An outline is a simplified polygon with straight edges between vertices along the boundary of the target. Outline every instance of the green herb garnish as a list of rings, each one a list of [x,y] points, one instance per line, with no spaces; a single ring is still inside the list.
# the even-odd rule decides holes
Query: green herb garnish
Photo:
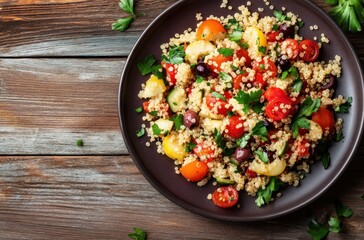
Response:
[[[260,207],[264,205],[269,203],[272,197],[273,192],[277,191],[283,184],[280,180],[275,177],[271,177],[268,183],[263,190],[263,188],[260,188],[257,192],[257,197],[255,201],[256,205]]]
[[[335,6],[330,10],[329,14],[344,31],[349,32],[360,32],[364,23],[364,10],[363,1],[359,0],[326,0],[326,3]]]
[[[218,50],[219,54],[221,54],[226,57],[229,57],[233,55],[234,51],[234,49],[228,48],[219,48]]]
[[[348,97],[345,103],[343,104],[342,104],[335,109],[334,110],[335,112],[340,113],[349,113],[349,110],[352,105],[353,100],[352,97]]]
[[[146,129],[142,128],[141,129],[136,131],[136,136],[139,138],[145,135],[145,130]]]
[[[235,99],[237,100],[239,104],[243,104],[244,105],[243,110],[246,114],[247,113],[252,104],[256,102],[259,102],[260,98],[262,95],[262,90],[260,89],[256,91],[252,91],[248,93],[247,93],[242,90],[240,90],[234,98]]]
[[[84,144],[82,139],[79,139],[76,141],[76,145],[80,147],[82,147]]]
[[[179,64],[184,62],[184,59],[186,54],[184,50],[184,46],[182,45],[178,46],[175,46],[171,47],[170,52],[169,50],[168,56],[164,55],[162,55],[162,58],[164,62],[174,64]]]
[[[156,63],[156,59],[151,55],[147,55],[143,60],[137,63],[137,66],[141,74],[142,75],[144,76],[148,74],[152,73],[159,78],[163,78],[162,71],[161,73],[162,66],[159,64],[154,64]]]
[[[134,229],[133,227],[134,233],[132,233],[128,234],[128,238],[129,237],[136,240],[145,240],[146,238],[146,232],[139,228],[134,227]]]
[[[125,18],[121,18],[112,24],[112,30],[115,30],[123,32],[124,31],[129,28],[130,25],[136,17],[135,13],[134,12],[134,1],[132,0],[120,0],[119,5],[120,8],[127,13],[131,15]]]
[[[320,224],[315,221],[316,220],[311,220],[308,224],[308,231],[307,231],[312,238],[314,240],[319,240],[323,239],[327,236],[329,232],[329,228],[324,225],[325,224]]]
[[[189,153],[190,152],[196,147],[196,144],[192,142],[191,142],[187,143],[187,144],[185,148],[185,152]]]
[[[259,149],[254,152],[262,162],[267,163],[269,162],[268,155],[266,152],[262,151],[261,147],[260,149]]]

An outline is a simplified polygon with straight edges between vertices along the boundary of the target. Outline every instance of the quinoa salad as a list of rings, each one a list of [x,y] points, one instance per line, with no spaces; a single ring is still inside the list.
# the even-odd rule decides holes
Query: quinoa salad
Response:
[[[327,61],[321,61],[320,54],[323,47],[335,51],[324,33],[312,39],[300,35],[300,30],[304,25],[304,19],[284,8],[278,10],[266,0],[266,10],[272,14],[260,17],[263,8],[254,13],[250,9],[251,2],[234,9],[224,0],[219,7],[231,10],[231,15],[221,17],[196,15],[197,25],[171,36],[169,42],[161,44],[161,58],[149,55],[139,61],[137,66],[146,81],[142,85],[138,96],[144,103],[135,110],[144,121],[136,136],[149,138],[145,147],[156,146],[156,151],[174,161],[175,167],[172,171],[194,184],[201,187],[212,181],[215,190],[205,197],[221,208],[240,207],[239,197],[255,197],[256,205],[260,207],[269,203],[281,195],[280,189],[286,185],[297,187],[303,178],[307,176],[313,163],[320,161],[325,169],[330,165],[329,147],[332,142],[342,140],[343,121],[336,113],[348,113],[353,98],[335,94],[334,88],[341,75],[341,57],[337,56]],[[314,31],[319,31],[319,26],[305,26]]]

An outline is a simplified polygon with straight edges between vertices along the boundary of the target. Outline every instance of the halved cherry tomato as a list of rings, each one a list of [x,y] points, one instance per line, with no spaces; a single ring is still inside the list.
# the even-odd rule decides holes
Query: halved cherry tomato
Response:
[[[207,144],[203,142],[198,144],[197,144],[193,150],[194,153],[199,157],[201,161],[210,162],[214,160],[214,156],[213,158],[215,152],[212,147],[207,145]]]
[[[227,135],[231,137],[232,138],[237,139],[241,137],[244,133],[245,132],[244,127],[244,121],[240,116],[234,115],[229,117],[227,126],[226,124]]]
[[[282,51],[287,57],[287,58],[292,60],[296,59],[300,51],[299,50],[299,45],[297,41],[295,39],[287,38],[281,44]]]
[[[261,87],[262,89],[266,84],[266,80],[271,78],[275,78],[277,74],[277,68],[274,63],[274,62],[267,58],[264,58],[262,61],[256,62],[253,63],[253,71],[254,69],[256,73],[255,76],[255,80],[253,81],[253,85],[256,85]]]
[[[226,186],[224,187],[220,187],[217,189],[216,189],[212,195],[212,201],[218,206],[222,208],[228,208],[233,206],[237,204],[239,197],[237,190],[234,187],[230,186]]]
[[[148,107],[149,105],[149,101],[145,101],[144,103],[143,101],[143,108],[144,112],[148,113],[149,111]]]
[[[291,99],[288,97],[279,97],[275,98],[269,102],[268,103],[266,107],[266,115],[270,118],[276,121],[279,121],[283,119],[288,117],[292,112],[293,107],[293,103]]]
[[[213,57],[207,63],[209,67],[213,72],[217,73],[221,72],[222,69],[221,68],[222,63],[226,62],[231,61],[233,60],[233,56],[231,56],[227,57],[221,54],[218,55]]]
[[[312,114],[312,121],[313,121],[318,124],[319,124],[323,131],[327,131],[328,130],[330,134],[334,132],[335,128],[335,120],[333,112],[328,109],[321,107],[317,109],[317,111]]]
[[[312,62],[316,60],[319,55],[320,49],[320,48],[317,42],[307,39],[306,40],[302,40],[299,45],[299,55],[304,61],[308,62]]]
[[[276,41],[280,42],[281,40],[282,39],[277,39],[280,33],[279,31],[271,31],[273,32],[269,32],[267,35],[267,38],[268,42],[278,42]]]
[[[241,85],[240,85],[242,81],[243,77],[244,77],[248,76],[248,72],[246,72],[242,74],[239,74],[235,77],[233,79],[233,88],[236,89],[240,89],[241,87]]]
[[[236,54],[239,59],[241,59],[243,56],[245,59],[245,66],[247,67],[251,67],[251,62],[252,62],[250,57],[248,51],[243,48],[238,48],[240,49],[236,50]]]
[[[224,39],[226,35],[226,31],[222,24],[217,20],[213,19],[207,19],[197,28],[196,35],[197,40],[201,40],[214,41],[220,39]]]
[[[253,86],[261,88],[264,88],[266,85],[267,84],[262,73],[257,72],[255,75],[255,77],[253,82]]]
[[[175,77],[177,73],[177,69],[174,64],[167,63],[162,61],[161,64],[162,66],[166,71],[167,76],[166,79],[170,86],[174,86],[176,83],[176,77]]]
[[[247,177],[248,176],[250,178],[256,178],[257,177],[257,173],[249,168],[248,168],[245,173]]]
[[[308,140],[304,138],[305,139],[303,139],[298,143],[297,150],[298,156],[302,158],[308,158],[310,155],[309,148],[310,150],[310,145]]]
[[[201,180],[207,175],[208,171],[208,167],[206,163],[202,161],[195,160],[181,167],[180,170],[181,174],[187,179],[193,182],[196,182]]]
[[[211,93],[206,94],[206,104],[207,106],[213,113],[218,114],[225,116],[227,116],[228,112],[232,111],[232,106],[227,107],[226,105],[227,105],[229,100],[232,96],[230,92],[225,91],[223,95],[225,99],[223,99],[215,97],[212,96]]]
[[[277,87],[271,87],[269,88],[265,91],[263,95],[266,100],[267,98],[267,101],[270,101],[274,99],[274,98],[281,97],[287,97],[287,93],[282,89]]]

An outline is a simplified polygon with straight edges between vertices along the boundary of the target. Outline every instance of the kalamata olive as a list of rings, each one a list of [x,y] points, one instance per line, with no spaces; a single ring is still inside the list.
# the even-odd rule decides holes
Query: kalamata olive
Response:
[[[291,67],[291,63],[289,59],[283,59],[282,56],[278,58],[277,62],[280,67],[282,71],[286,71],[287,70]]]
[[[320,88],[323,89],[323,90],[331,88],[334,85],[335,81],[335,76],[331,74],[329,76],[325,78],[326,83]]]
[[[235,150],[234,154],[234,158],[238,161],[240,162],[248,160],[251,154],[251,153],[250,149],[246,148],[243,148],[239,147]]]
[[[294,36],[295,32],[294,26],[289,25],[284,23],[285,24],[280,25],[279,30],[283,35],[283,38],[292,38]]]
[[[269,130],[273,128],[273,124],[272,123],[265,119],[263,122],[265,127]]]
[[[210,76],[211,72],[207,64],[203,62],[199,62],[193,69],[194,74],[198,76],[205,77],[206,77]]]
[[[185,112],[183,116],[183,121],[184,125],[188,128],[191,129],[193,128],[199,124],[199,117],[196,112],[193,111],[193,110],[189,110]]]

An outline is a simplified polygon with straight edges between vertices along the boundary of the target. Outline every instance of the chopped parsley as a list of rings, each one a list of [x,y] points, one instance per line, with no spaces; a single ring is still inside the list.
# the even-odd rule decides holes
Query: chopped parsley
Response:
[[[141,74],[142,75],[144,76],[148,74],[152,73],[159,78],[163,78],[162,71],[161,73],[162,66],[159,64],[154,64],[156,63],[156,59],[151,55],[147,55],[143,60],[137,63],[137,66]]]
[[[158,125],[159,124],[154,123],[152,126],[152,128],[153,134],[158,135],[162,135],[162,134],[166,136],[168,133],[168,131],[164,131],[166,130],[160,128]]]
[[[348,218],[352,216],[353,214],[353,213],[352,209],[344,205],[341,201],[337,199],[336,201],[335,199],[335,207],[336,213],[338,217],[343,217]]]
[[[221,54],[226,57],[229,57],[233,55],[234,51],[234,49],[228,48],[219,48],[218,50],[219,54]]]
[[[79,139],[76,141],[76,145],[80,147],[82,147],[84,144],[82,139]]]
[[[302,104],[295,118],[296,119],[300,118],[304,116],[308,117],[312,115],[312,113],[316,112],[320,106],[321,104],[321,100],[319,99],[312,100],[311,97],[308,97]]]
[[[260,148],[261,149],[259,149],[254,152],[262,162],[267,163],[269,162],[268,154],[265,152]]]
[[[196,82],[198,83],[202,83],[204,81],[203,77],[199,76],[196,77]]]
[[[158,116],[158,112],[156,111],[151,111],[147,113],[150,115],[156,117]]]
[[[112,30],[115,30],[123,32],[124,31],[129,28],[130,25],[136,17],[135,13],[134,12],[134,1],[132,0],[120,0],[119,5],[120,8],[127,13],[131,15],[129,17],[123,18],[118,19],[117,21],[112,24]]]
[[[329,230],[330,232],[339,233],[341,231],[342,227],[342,225],[340,219],[337,217],[333,217],[333,216],[329,219],[328,223],[330,227],[329,226]]]
[[[340,131],[336,131],[333,137],[333,140],[337,142],[339,142],[343,140],[345,138],[343,134],[342,129],[338,130]]]
[[[264,205],[269,203],[272,197],[272,194],[280,188],[283,184],[279,179],[275,177],[271,177],[268,183],[263,190],[263,188],[260,188],[257,192],[257,197],[255,201],[256,205],[260,207]]]
[[[172,120],[174,122],[173,127],[174,125],[174,130],[176,131],[180,130],[180,129],[183,124],[183,116],[182,114],[178,114],[178,115],[173,116],[169,119]]]
[[[349,113],[349,109],[352,105],[353,100],[352,97],[348,97],[345,103],[340,105],[340,106],[337,107],[334,111],[338,113]]]
[[[253,135],[260,136],[263,141],[267,141],[268,139],[268,131],[265,125],[264,121],[261,121],[259,122],[253,127],[252,132]]]
[[[212,97],[220,99],[224,101],[225,103],[226,101],[226,100],[225,96],[218,92],[212,92],[211,95]]]
[[[293,81],[292,85],[291,89],[292,87],[292,92],[299,93],[301,92],[303,84],[302,80],[299,78],[297,78],[297,79]]]
[[[326,3],[334,6],[329,13],[332,18],[337,22],[344,31],[349,32],[358,32],[362,31],[362,26],[364,23],[364,9],[363,2],[360,0],[326,0]]]
[[[224,27],[227,29],[232,29],[228,36],[229,40],[236,42],[240,42],[242,38],[243,29],[242,28],[239,24],[237,20],[234,17],[233,19],[229,19],[228,24]]]
[[[290,20],[290,18],[286,15],[283,13],[284,12],[280,10],[280,11],[275,10],[273,13],[276,18],[277,18],[279,22],[282,22],[286,20]]]
[[[139,138],[145,135],[145,130],[146,129],[142,128],[141,129],[136,131],[136,136]]]
[[[242,148],[246,147],[246,145],[250,142],[248,142],[251,137],[251,134],[247,133],[248,134],[244,134],[241,138],[237,139],[236,144],[237,142],[237,146]]]
[[[260,98],[262,95],[262,90],[260,89],[256,91],[252,91],[248,93],[247,93],[242,90],[240,90],[234,98],[235,99],[237,100],[239,104],[243,104],[244,105],[243,110],[246,114],[253,103],[259,102]]]
[[[189,153],[190,152],[196,147],[196,143],[191,142],[187,143],[187,144],[185,148],[185,152]]]
[[[267,48],[264,46],[259,46],[258,49],[258,51],[264,54],[267,52]]]
[[[289,75],[295,80],[299,78],[299,73],[298,69],[294,66],[292,66],[287,70],[282,72],[281,77],[279,77],[283,80],[286,79]]]
[[[137,107],[135,110],[136,113],[140,113],[143,112],[143,108],[141,107]]]
[[[229,148],[226,146],[226,142],[223,137],[221,133],[220,133],[215,127],[213,135],[214,133],[215,143],[216,143],[218,147],[222,149],[225,156],[230,156],[235,152],[235,148]]]
[[[329,228],[326,225],[318,223],[314,220],[311,220],[308,224],[308,231],[307,231],[312,238],[314,240],[319,240],[323,239],[327,236],[329,232]]]
[[[293,122],[291,126],[291,130],[293,131],[293,137],[296,139],[299,133],[299,129],[310,129],[310,121],[306,118],[302,117],[302,118],[297,119]]]
[[[169,50],[168,56],[164,55],[162,55],[162,60],[167,63],[175,64],[179,64],[184,62],[184,59],[186,54],[184,50],[184,46],[182,45],[178,46],[175,46],[171,47],[170,52]]]
[[[129,234],[128,233],[128,237],[129,237],[135,240],[146,240],[146,232],[139,228],[135,227],[133,228],[134,232]]]
[[[219,75],[220,78],[224,81],[228,82],[232,82],[232,78],[229,74],[224,72],[220,72]]]

